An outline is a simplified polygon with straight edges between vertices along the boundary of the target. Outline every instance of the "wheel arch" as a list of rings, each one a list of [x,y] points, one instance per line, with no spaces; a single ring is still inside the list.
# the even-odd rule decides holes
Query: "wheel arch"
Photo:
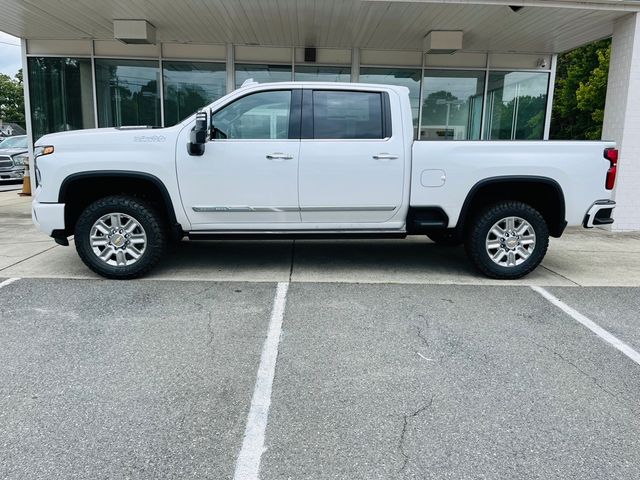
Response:
[[[565,199],[563,191],[559,183],[552,178],[539,176],[498,176],[481,180],[471,188],[463,204],[457,224],[459,231],[467,228],[470,220],[484,207],[498,201],[521,201],[530,205],[541,213],[549,228],[550,235],[554,237],[560,237],[567,225]]]
[[[172,229],[177,234],[182,231],[177,219],[173,203],[166,187],[159,178],[149,173],[128,171],[92,171],[72,174],[66,177],[61,184],[58,194],[58,203],[65,203],[65,229],[68,236],[72,233],[78,218],[83,209],[95,200],[109,195],[122,194],[143,198],[153,203]]]

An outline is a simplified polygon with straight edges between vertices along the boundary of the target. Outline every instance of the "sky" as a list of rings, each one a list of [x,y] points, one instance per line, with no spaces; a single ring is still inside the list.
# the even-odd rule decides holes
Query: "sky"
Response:
[[[21,67],[21,55],[20,40],[17,38],[2,32],[0,32],[0,73],[3,73],[12,77],[16,74]]]

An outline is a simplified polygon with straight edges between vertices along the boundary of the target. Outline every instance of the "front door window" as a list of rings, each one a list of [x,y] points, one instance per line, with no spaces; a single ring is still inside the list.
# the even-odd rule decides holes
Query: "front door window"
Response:
[[[289,139],[289,115],[291,100],[291,91],[275,91],[261,92],[243,97],[215,113],[212,118],[212,123],[215,128],[216,138],[232,140],[253,139]]]

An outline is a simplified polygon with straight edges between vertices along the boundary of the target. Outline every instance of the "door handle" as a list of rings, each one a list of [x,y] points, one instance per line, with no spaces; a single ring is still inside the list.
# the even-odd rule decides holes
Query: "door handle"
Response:
[[[399,158],[399,156],[397,155],[385,153],[379,153],[381,154],[373,155],[373,159],[378,160],[395,160]]]
[[[269,160],[288,160],[293,159],[293,156],[288,154],[276,152],[278,153],[275,153],[267,154],[266,157]]]

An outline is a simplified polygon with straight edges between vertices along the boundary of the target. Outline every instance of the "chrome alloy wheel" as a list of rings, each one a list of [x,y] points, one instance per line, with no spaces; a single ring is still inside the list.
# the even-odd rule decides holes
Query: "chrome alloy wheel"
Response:
[[[534,250],[536,245],[536,234],[531,224],[522,218],[513,216],[502,219],[495,223],[488,232],[486,239],[486,251],[493,262],[502,267],[514,267],[522,264],[530,257]]]
[[[134,218],[124,213],[109,213],[99,218],[93,225],[90,232],[90,245],[95,255],[106,264],[113,266],[128,266],[134,264],[145,252],[147,245],[147,236],[143,226]]]

